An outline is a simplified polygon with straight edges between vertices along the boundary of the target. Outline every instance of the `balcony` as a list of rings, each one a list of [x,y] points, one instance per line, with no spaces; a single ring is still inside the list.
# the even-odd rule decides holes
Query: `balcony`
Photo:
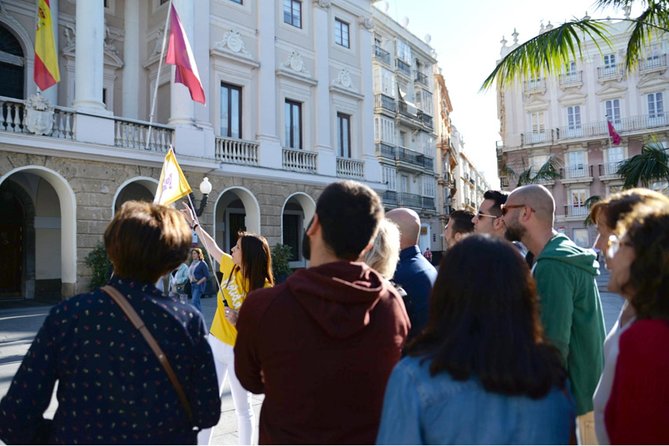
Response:
[[[610,162],[599,165],[599,174],[600,178],[605,177],[618,178],[617,172],[620,165],[621,161],[614,162]]]
[[[542,94],[546,92],[546,84],[545,79],[534,79],[532,80],[528,80],[523,83],[523,92],[526,94]]]
[[[598,81],[603,82],[612,80],[616,80],[620,81],[623,77],[623,67],[618,65],[614,65],[610,66],[603,66],[597,67],[597,73]]]
[[[667,68],[667,57],[666,53],[661,55],[655,56],[640,60],[639,67],[639,72],[642,74],[648,74],[656,72],[664,72]]]
[[[15,133],[33,134],[28,129],[26,125],[27,112],[25,104],[25,101],[17,99],[0,96],[0,131]],[[74,119],[76,114],[75,110],[64,107],[56,106],[53,111],[53,123],[51,132],[46,135],[53,138],[66,139],[70,140],[74,139]]]
[[[656,113],[651,115],[640,115],[623,118],[615,121],[614,124],[616,131],[623,136],[623,133],[628,133],[641,132],[660,127],[665,127],[669,126],[669,114],[665,113]],[[559,127],[556,130],[556,140],[563,140],[598,137],[608,137],[608,126],[606,120],[594,122],[585,124]]]
[[[434,169],[434,161],[432,158],[428,157],[421,153],[402,147],[398,147],[396,153],[396,160],[399,162],[403,162],[411,165],[420,167],[426,170],[433,171]]]
[[[588,182],[592,181],[593,169],[592,165],[577,164],[573,166],[567,166],[561,169],[560,170],[560,175],[564,182],[564,180],[578,180],[573,182],[579,182],[581,181]]]
[[[419,83],[425,86],[429,86],[428,79],[427,75],[421,72],[418,72],[417,70],[415,78],[415,82]]]
[[[217,137],[215,140],[215,159],[221,162],[240,165],[257,166],[258,164],[258,143],[251,141],[247,141],[239,139]]]
[[[386,143],[382,142],[380,142],[376,144],[376,153],[377,155],[391,159],[395,160],[395,147]]]
[[[316,173],[317,169],[317,153],[298,149],[282,148],[282,165],[283,169],[297,172],[310,173]]]
[[[582,75],[582,71],[576,71],[578,72],[573,72],[562,74],[560,74],[559,79],[559,86],[562,88],[575,87],[579,87],[583,85]]]
[[[397,112],[397,103],[394,97],[388,96],[384,94],[375,94],[375,107],[378,109],[386,110],[394,114]]]
[[[544,143],[552,141],[552,134],[550,138],[547,132],[540,132],[538,133],[530,132],[521,134],[521,146],[527,145],[538,144]]]
[[[564,208],[566,217],[581,217],[585,218],[588,214],[588,208],[583,204],[579,205],[578,204],[574,205],[565,205]]]
[[[136,149],[145,149],[160,152],[167,152],[174,142],[174,128],[169,126],[153,123],[151,125],[151,131],[149,136],[149,124],[143,121],[133,120],[125,118],[114,118],[115,140],[115,146],[120,147]],[[147,138],[151,138],[150,139],[147,145]]]
[[[342,158],[338,157],[336,161],[337,165],[337,176],[340,177],[360,179],[364,179],[364,161],[356,160],[348,158]]]
[[[416,117],[420,122],[423,126],[430,130],[434,129],[433,128],[433,118],[429,115],[418,109]]]
[[[390,53],[377,45],[374,45],[374,57],[375,59],[384,63],[387,65],[390,65]]]
[[[398,195],[396,191],[385,190],[383,194],[382,199],[383,204],[387,206],[389,205],[392,206],[397,206],[398,202]]]
[[[407,63],[403,61],[400,59],[396,59],[396,67],[399,72],[409,77],[411,76],[411,66]]]

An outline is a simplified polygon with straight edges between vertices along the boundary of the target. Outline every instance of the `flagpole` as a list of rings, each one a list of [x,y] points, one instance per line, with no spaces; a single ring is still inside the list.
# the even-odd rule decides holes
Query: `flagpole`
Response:
[[[149,144],[152,131],[152,125],[155,115],[155,111],[159,82],[167,39],[169,20],[171,15],[172,3],[173,0],[169,0],[168,3],[162,44],[158,68],[151,105],[147,137],[145,146],[145,150],[149,150]]]
[[[196,224],[201,227],[196,211],[195,213],[195,207],[193,201],[192,203],[191,194],[188,194],[187,196],[194,220],[194,225]],[[205,248],[212,270],[214,267],[214,263],[213,259],[209,250]],[[221,285],[217,277],[214,272],[215,281],[217,285],[217,295],[221,290]]]

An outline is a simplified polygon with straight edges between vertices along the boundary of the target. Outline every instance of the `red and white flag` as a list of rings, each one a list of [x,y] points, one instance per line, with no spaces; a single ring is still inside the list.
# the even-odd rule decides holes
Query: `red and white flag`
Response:
[[[174,5],[171,5],[170,16],[170,31],[169,44],[166,59],[166,63],[176,65],[175,81],[184,85],[188,88],[192,100],[200,103],[205,104],[205,96],[198,70],[193,53],[186,34],[180,21]]]
[[[619,145],[621,142],[621,138],[619,134],[616,131],[614,127],[612,122],[609,120],[607,121],[608,125],[608,129],[609,135],[611,140],[614,145]]]

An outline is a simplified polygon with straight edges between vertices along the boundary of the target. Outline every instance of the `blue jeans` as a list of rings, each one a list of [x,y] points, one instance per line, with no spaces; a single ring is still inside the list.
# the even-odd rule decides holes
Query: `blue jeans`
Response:
[[[205,289],[205,283],[199,284],[192,282],[191,285],[191,294],[192,300],[191,304],[199,311],[201,312],[201,297],[204,293]]]

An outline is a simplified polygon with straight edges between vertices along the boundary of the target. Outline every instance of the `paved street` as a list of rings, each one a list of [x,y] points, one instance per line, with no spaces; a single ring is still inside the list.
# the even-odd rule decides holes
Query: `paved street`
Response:
[[[49,310],[50,306],[30,306],[20,308],[0,309],[0,395],[4,395],[7,391],[12,378],[37,331]],[[230,391],[226,381],[221,410],[221,418],[214,431],[213,444],[237,444],[237,423]],[[606,291],[606,285],[607,275],[603,275],[599,281],[607,332],[614,323],[623,301],[619,296]],[[203,299],[203,311],[207,324],[211,323],[215,309],[215,298]],[[253,396],[253,404],[256,416],[256,426],[263,396]],[[47,412],[47,416],[52,415],[56,408],[55,397]],[[257,436],[257,425],[255,431]]]

